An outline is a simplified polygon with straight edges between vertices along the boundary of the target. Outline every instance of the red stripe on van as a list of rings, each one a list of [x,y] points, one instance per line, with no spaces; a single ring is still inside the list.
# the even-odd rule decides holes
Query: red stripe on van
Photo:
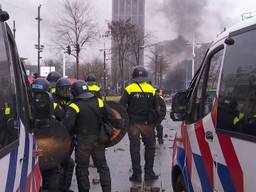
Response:
[[[34,175],[34,188],[35,192],[39,192],[41,183],[41,176],[40,172],[39,163],[37,162],[36,166],[35,164]]]
[[[215,98],[215,100],[212,110],[211,114],[214,127],[216,127],[217,116],[218,102],[218,98]]]
[[[32,171],[27,177],[26,186],[25,190],[26,192],[30,192],[31,188],[32,178]]]
[[[205,137],[205,133],[202,121],[198,121],[200,122],[195,123],[195,131],[199,146],[202,157],[204,164],[205,167],[207,172],[208,178],[210,182],[212,188],[213,188],[214,178],[213,160],[210,149],[209,144],[206,142]]]
[[[228,169],[233,182],[236,190],[238,192],[243,192],[244,190],[244,183],[243,172],[240,163],[238,159],[233,145],[230,136],[226,136],[222,134],[218,134],[218,138],[221,148],[224,158],[226,162],[227,166]],[[212,112],[212,118],[215,129],[216,128],[217,120],[217,113],[218,103],[218,99],[215,99],[215,101]]]
[[[181,133],[184,140],[184,142],[183,143],[186,156],[186,162],[187,168],[189,172],[189,173],[191,177],[192,167],[192,152],[190,143],[187,130],[187,125],[186,127],[185,123],[182,123],[181,128]]]
[[[235,150],[230,137],[220,134],[218,134],[218,136],[221,148],[230,174],[235,186],[237,192],[243,192],[244,190],[244,185],[243,172],[239,161],[235,152]]]

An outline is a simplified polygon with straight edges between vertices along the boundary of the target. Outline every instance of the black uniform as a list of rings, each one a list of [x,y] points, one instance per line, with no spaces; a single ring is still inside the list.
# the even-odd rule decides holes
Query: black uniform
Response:
[[[66,117],[64,123],[70,131],[73,129],[77,137],[77,144],[75,147],[76,173],[78,185],[79,192],[85,192],[89,191],[90,187],[88,167],[89,167],[89,160],[91,155],[100,176],[100,181],[102,188],[103,192],[111,192],[111,181],[109,169],[106,161],[105,154],[105,146],[99,143],[98,140],[99,133],[102,120],[100,117],[104,117],[106,122],[107,120],[114,125],[115,123],[115,117],[111,110],[108,106],[104,104],[102,100],[92,95],[89,99],[87,96],[83,97],[83,94],[79,95],[73,103],[69,105],[71,107],[67,110]]]
[[[133,83],[126,87],[124,92],[121,98],[120,102],[123,106],[127,107],[127,110],[129,117],[130,124],[129,125],[128,133],[130,141],[130,152],[132,161],[133,175],[136,179],[130,178],[130,180],[134,180],[141,181],[140,149],[140,134],[145,146],[145,178],[148,176],[155,176],[153,169],[155,149],[155,143],[154,124],[158,117],[159,106],[156,95],[155,90],[151,85],[145,82],[140,83]]]
[[[159,143],[159,144],[163,144],[163,127],[161,123],[164,118],[166,114],[166,105],[163,97],[158,94],[157,95],[158,101],[160,108],[160,112],[159,117],[156,123],[157,138]]]
[[[74,142],[73,138],[71,144],[70,149],[69,156],[62,162],[60,167],[58,171],[59,171],[59,177],[60,175],[59,182],[59,190],[63,192],[68,192],[70,188],[72,180],[73,172],[75,164],[73,159],[71,157],[74,147]],[[54,95],[54,112],[56,119],[60,121],[64,119],[68,105],[72,102],[68,101],[67,101],[61,98],[56,95]],[[70,131],[70,136],[73,137],[73,133],[71,132]]]

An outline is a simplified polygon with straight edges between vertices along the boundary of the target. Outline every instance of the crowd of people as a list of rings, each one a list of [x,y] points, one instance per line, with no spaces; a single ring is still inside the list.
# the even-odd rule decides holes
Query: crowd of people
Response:
[[[53,96],[53,106],[55,119],[60,122],[64,129],[68,131],[72,140],[69,152],[67,156],[59,165],[47,170],[42,170],[42,176],[43,182],[42,187],[42,191],[57,192],[71,192],[70,188],[74,169],[76,174],[78,188],[79,192],[86,192],[90,191],[89,170],[90,156],[100,176],[100,182],[103,192],[111,192],[111,180],[110,171],[106,159],[105,151],[106,145],[99,140],[103,122],[107,123],[113,127],[122,129],[122,121],[117,119],[114,114],[112,109],[101,99],[101,89],[96,83],[96,79],[93,74],[89,74],[86,80],[77,80],[72,85],[67,78],[63,77],[57,72],[51,72],[46,79],[40,78],[35,79],[33,83],[36,88],[40,87]],[[166,106],[163,98],[159,93],[159,89],[153,87],[148,78],[148,74],[144,67],[140,66],[134,68],[132,75],[132,83],[125,88],[120,100],[120,104],[126,109],[129,119],[128,134],[130,142],[130,152],[133,172],[129,179],[132,182],[142,182],[142,171],[140,159],[140,137],[145,145],[145,160],[144,171],[145,175],[144,180],[154,180],[158,179],[158,175],[153,170],[154,164],[156,137],[158,140],[159,144],[163,144],[163,127],[160,122],[165,118],[166,110]],[[72,154],[75,150],[75,158],[73,161]]]

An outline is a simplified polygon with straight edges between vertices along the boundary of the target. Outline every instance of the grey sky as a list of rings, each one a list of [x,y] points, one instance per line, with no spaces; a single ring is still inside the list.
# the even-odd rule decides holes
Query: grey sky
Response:
[[[34,46],[37,42],[37,24],[35,18],[37,15],[37,6],[41,3],[42,5],[41,14],[43,18],[42,25],[42,42],[45,46],[45,49],[42,55],[44,58],[55,57],[53,49],[52,36],[52,31],[55,19],[61,16],[60,9],[61,0],[0,0],[3,9],[9,11],[10,17],[9,24],[12,25],[12,20],[16,20],[16,29],[17,27],[16,39],[20,55],[24,57],[28,57],[33,64],[36,64],[37,53]],[[256,11],[256,1],[252,0],[205,0],[207,3],[204,8],[204,12],[202,12],[199,30],[205,32],[196,37],[200,41],[209,41],[213,40],[217,33],[221,31],[223,27],[231,25],[241,20],[241,14],[245,12]],[[173,15],[167,11],[163,12],[163,7],[167,7],[166,5],[169,1],[171,7],[172,5],[171,0],[146,0],[146,30],[153,34],[153,41],[156,42],[169,39],[173,39],[177,37],[174,20],[173,22],[172,18]],[[99,31],[103,32],[106,28],[106,24],[105,20],[111,20],[112,0],[89,0],[93,9],[93,13],[95,17],[95,21],[98,23]],[[103,47],[103,41],[98,41],[87,46],[85,54],[83,56],[82,60],[92,59],[95,56],[100,56],[102,53],[98,50]],[[187,13],[179,13],[182,14],[189,14]]]

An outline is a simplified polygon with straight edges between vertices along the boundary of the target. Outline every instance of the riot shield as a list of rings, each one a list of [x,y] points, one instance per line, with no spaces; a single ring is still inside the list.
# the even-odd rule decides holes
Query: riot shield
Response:
[[[38,127],[34,130],[37,143],[38,147],[38,151],[40,151],[41,152],[39,158],[39,163],[41,170],[46,170],[59,166],[62,161],[69,155],[70,151],[71,142],[71,138],[68,132],[62,124],[58,121],[54,119],[52,119],[49,127],[45,126],[41,127]]]
[[[65,127],[58,121],[54,118],[53,111],[53,99],[51,94],[47,92],[34,92],[33,95],[34,105],[33,103],[34,125],[34,132],[37,143],[38,149],[39,163],[41,170],[45,170],[56,167],[68,156],[70,151],[71,139],[69,134]]]
[[[124,107],[118,103],[112,101],[108,101],[106,102],[112,110],[116,118],[122,122],[122,126],[121,128],[117,128],[113,127],[113,135],[109,142],[106,145],[106,147],[111,147],[115,145],[120,142],[125,135],[127,131],[128,127],[128,115]]]

